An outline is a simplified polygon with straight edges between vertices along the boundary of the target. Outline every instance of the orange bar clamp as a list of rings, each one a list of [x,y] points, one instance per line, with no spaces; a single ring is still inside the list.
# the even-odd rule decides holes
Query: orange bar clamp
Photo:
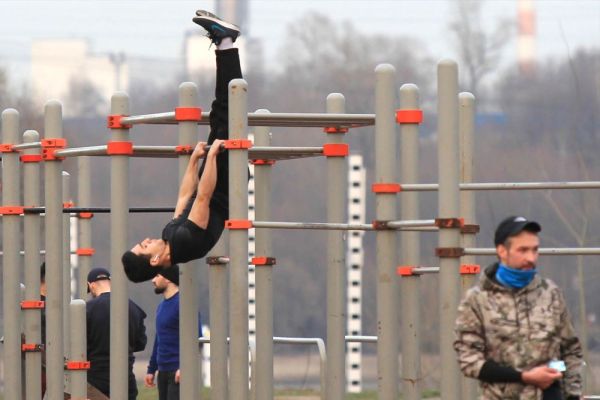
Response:
[[[413,110],[396,110],[396,122],[400,124],[419,124],[423,122],[423,111],[419,109]]]
[[[201,121],[202,115],[202,109],[198,107],[175,107],[175,121]]]

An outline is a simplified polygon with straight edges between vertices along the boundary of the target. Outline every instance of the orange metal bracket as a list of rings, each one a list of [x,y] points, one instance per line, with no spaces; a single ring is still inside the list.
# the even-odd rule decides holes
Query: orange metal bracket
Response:
[[[20,304],[22,310],[29,309],[44,309],[45,307],[45,302],[40,300],[22,300]]]
[[[110,129],[130,129],[132,125],[128,124],[124,124],[121,122],[123,117],[128,117],[125,115],[109,115],[107,118],[107,127]]]
[[[349,155],[349,145],[344,143],[329,143],[323,145],[323,155],[327,157],[344,157]]]
[[[119,142],[113,141],[107,143],[107,147],[106,154],[109,155],[133,155],[133,142]]]
[[[202,109],[198,107],[175,107],[175,121],[200,121],[202,117]]]
[[[372,191],[375,193],[397,193],[401,191],[401,185],[396,183],[376,183],[372,184]]]
[[[225,228],[227,229],[234,230],[238,230],[249,229],[253,228],[253,224],[252,221],[248,220],[227,220],[225,223]]]
[[[419,124],[423,122],[423,111],[419,109],[413,110],[396,110],[396,122],[400,124]]]

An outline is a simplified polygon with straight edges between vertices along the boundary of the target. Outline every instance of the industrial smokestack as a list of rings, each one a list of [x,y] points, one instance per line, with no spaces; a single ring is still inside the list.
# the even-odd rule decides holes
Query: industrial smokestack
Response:
[[[518,62],[520,71],[522,75],[531,76],[535,73],[536,66],[535,57],[536,50],[535,52],[536,23],[534,5],[533,0],[518,0]]]

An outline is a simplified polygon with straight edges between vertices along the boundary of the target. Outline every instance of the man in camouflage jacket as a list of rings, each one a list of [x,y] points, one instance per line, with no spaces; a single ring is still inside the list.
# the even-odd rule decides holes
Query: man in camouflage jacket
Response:
[[[575,334],[562,293],[555,283],[536,274],[535,265],[538,255],[540,224],[521,217],[508,217],[498,227],[495,234],[496,249],[499,261],[486,269],[478,285],[469,290],[459,307],[456,323],[456,340],[454,344],[461,370],[466,376],[480,380],[482,399],[491,400],[579,400],[582,393],[581,373],[583,360],[581,345]],[[552,361],[563,361],[566,368],[561,374],[560,363],[547,366]]]

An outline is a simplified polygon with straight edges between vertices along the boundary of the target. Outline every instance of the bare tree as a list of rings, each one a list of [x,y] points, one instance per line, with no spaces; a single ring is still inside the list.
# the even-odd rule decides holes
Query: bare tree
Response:
[[[483,0],[452,0],[455,14],[450,24],[450,30],[455,36],[456,44],[459,54],[461,67],[465,70],[468,91],[480,96],[481,84],[486,75],[496,69],[503,49],[513,31],[513,25],[505,20],[499,20],[493,30],[489,31],[482,21],[482,12]]]

